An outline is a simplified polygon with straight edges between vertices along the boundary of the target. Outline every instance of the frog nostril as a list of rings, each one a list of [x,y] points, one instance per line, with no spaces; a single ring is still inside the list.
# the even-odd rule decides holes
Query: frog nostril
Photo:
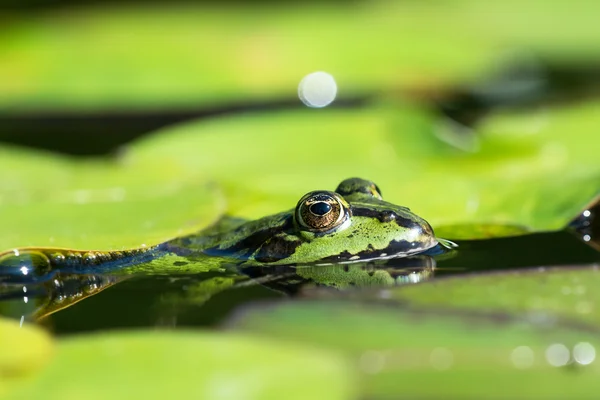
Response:
[[[432,227],[427,223],[424,223],[422,226],[422,229],[424,233],[429,235],[431,236],[435,235],[434,234]]]

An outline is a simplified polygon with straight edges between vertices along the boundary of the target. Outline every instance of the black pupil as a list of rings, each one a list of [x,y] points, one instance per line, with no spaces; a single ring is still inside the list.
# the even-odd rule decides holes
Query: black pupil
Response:
[[[311,213],[315,214],[316,215],[322,216],[326,214],[331,211],[331,205],[325,202],[317,202],[313,204],[312,204],[309,209]]]

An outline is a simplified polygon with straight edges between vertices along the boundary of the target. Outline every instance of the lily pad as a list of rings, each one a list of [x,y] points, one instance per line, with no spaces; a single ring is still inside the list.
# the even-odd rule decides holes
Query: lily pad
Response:
[[[261,6],[211,7],[108,7],[52,12],[12,21],[0,38],[4,51],[0,74],[7,77],[0,86],[3,94],[0,107],[13,110],[41,109],[95,109],[175,107],[205,105],[295,96],[297,83],[308,73],[323,69],[332,72],[347,94],[411,81],[434,82],[470,75],[482,67],[495,50],[475,36],[465,35],[453,26],[413,18],[420,13],[394,3],[380,2],[366,8],[356,5],[340,8],[314,4],[284,8],[275,13],[270,5]],[[70,61],[74,56],[80,61],[76,69]],[[418,8],[428,12],[437,9],[427,6]],[[392,50],[388,45],[391,36],[396,44]],[[361,26],[375,26],[379,29],[356,29]],[[447,41],[455,43],[450,49]]]
[[[135,169],[116,161],[80,161],[49,154],[3,146],[0,150],[0,165],[3,171],[11,171],[0,178],[0,219],[4,228],[0,236],[0,249],[6,250],[18,247],[34,246],[39,247],[58,247],[78,249],[119,250],[149,246],[206,227],[219,218],[223,210],[223,200],[217,187],[206,182],[191,182],[184,178],[171,179],[166,175],[161,177],[150,169]],[[154,171],[161,166],[156,164]]]
[[[1,107],[8,111],[44,109],[92,110],[97,109],[176,107],[219,104],[269,98],[292,97],[301,78],[309,72],[325,70],[333,74],[346,96],[367,91],[393,90],[398,87],[432,87],[469,79],[494,62],[501,49],[526,49],[551,60],[577,59],[586,60],[599,58],[597,43],[600,39],[594,18],[599,9],[595,2],[554,1],[552,8],[540,0],[526,2],[508,1],[485,4],[470,0],[415,2],[370,1],[367,6],[359,2],[343,5],[312,3],[274,8],[270,4],[195,6],[108,6],[48,11],[11,17],[0,37],[3,51],[0,72]],[[558,20],[562,29],[556,29]]]
[[[13,398],[73,399],[77,398],[96,399],[162,398],[253,399],[310,398],[351,399],[356,391],[352,372],[343,359],[334,353],[244,336],[219,333],[154,331],[109,333],[72,337],[60,341],[53,361],[44,371],[30,379],[11,393]]]
[[[440,306],[434,309],[405,309],[394,303],[376,302],[326,301],[322,300],[281,304],[265,308],[257,307],[242,314],[232,323],[239,330],[321,346],[325,349],[335,349],[344,352],[362,372],[361,378],[362,396],[369,398],[545,398],[585,397],[594,391],[600,364],[594,361],[596,348],[600,345],[597,329],[556,322],[549,326],[541,322],[529,322],[502,312],[487,314],[468,312]]]
[[[304,193],[317,189],[333,189],[341,180],[351,176],[360,176],[377,181],[388,201],[410,207],[451,238],[453,233],[443,225],[463,224],[458,236],[464,238],[489,237],[489,231],[476,227],[497,225],[524,226],[523,231],[559,229],[581,211],[600,190],[600,166],[590,143],[596,140],[595,127],[588,122],[598,119],[600,103],[591,103],[583,107],[549,112],[552,123],[533,134],[507,134],[502,125],[491,120],[483,124],[478,153],[465,152],[439,139],[435,134],[444,121],[430,112],[410,105],[395,104],[352,110],[295,111],[252,114],[187,124],[165,130],[133,145],[118,159],[96,161],[74,160],[53,155],[6,147],[0,149],[2,170],[13,171],[0,177],[0,218],[5,228],[0,235],[0,250],[28,246],[63,247],[92,250],[112,250],[156,244],[174,237],[194,232],[214,222],[225,212],[248,218],[255,218],[292,208]],[[515,234],[514,229],[494,230],[494,235]],[[570,136],[563,135],[561,127],[570,126]],[[471,233],[463,226],[474,225]]]
[[[535,270],[507,272],[502,273],[454,277],[430,281],[417,286],[407,286],[384,292],[391,298],[418,307],[424,306],[436,308],[443,307],[483,313],[508,312],[528,315],[533,319],[538,318],[545,319],[551,322],[558,317],[600,328],[600,293],[594,289],[600,284],[600,272],[597,265],[585,268],[555,268],[547,270],[543,268]]]
[[[129,162],[142,168],[160,159],[164,168],[174,175],[193,175],[197,181],[213,180],[222,185],[229,207],[227,212],[251,219],[292,208],[304,193],[318,189],[334,189],[341,180],[351,176],[358,176],[376,181],[387,201],[407,206],[430,222],[435,229],[448,225],[461,224],[460,238],[489,237],[490,231],[476,226],[509,226],[491,233],[495,236],[562,228],[600,193],[600,165],[591,144],[596,142],[596,130],[589,122],[598,119],[600,104],[596,102],[577,107],[547,111],[550,122],[532,134],[525,129],[509,134],[491,118],[480,128],[481,136],[476,137],[477,151],[467,153],[438,138],[439,129],[451,129],[447,122],[431,112],[406,104],[374,106],[358,110],[311,110],[249,114],[234,118],[219,118],[198,123],[183,124],[137,143],[126,157]],[[561,151],[562,157],[553,157],[552,150]],[[562,134],[564,126],[569,126],[569,136]],[[451,230],[443,230],[444,234],[452,238]],[[469,232],[465,225],[477,225]],[[202,154],[199,149],[211,149]]]
[[[54,352],[54,347],[53,342],[49,335],[41,329],[37,327],[17,321],[0,318],[0,396],[4,396],[11,387],[20,385],[23,380],[30,376],[47,364],[50,360]]]

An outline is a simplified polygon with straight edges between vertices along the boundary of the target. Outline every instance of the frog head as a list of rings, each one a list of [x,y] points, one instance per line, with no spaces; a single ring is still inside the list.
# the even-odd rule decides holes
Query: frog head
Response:
[[[281,213],[244,223],[229,231],[219,233],[217,237],[213,237],[213,245],[204,250],[205,254],[224,255],[244,260],[248,265],[265,264],[277,265],[304,264],[328,264],[407,256],[422,252],[438,244],[432,228],[425,220],[413,213],[408,208],[383,201],[380,189],[373,182],[358,178],[351,178],[340,183],[335,191],[319,190],[310,192],[301,197],[294,209]]]

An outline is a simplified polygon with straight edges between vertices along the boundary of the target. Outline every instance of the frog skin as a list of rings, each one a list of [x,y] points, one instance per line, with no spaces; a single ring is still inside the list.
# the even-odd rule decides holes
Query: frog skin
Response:
[[[265,265],[331,264],[385,258],[410,256],[434,247],[438,242],[431,227],[425,220],[411,212],[408,208],[384,202],[379,189],[373,182],[358,178],[352,178],[342,181],[334,192],[324,190],[309,192],[301,198],[294,209],[248,222],[242,222],[212,234],[208,231],[173,241],[170,245],[191,250],[200,249],[207,255],[234,258],[243,261],[242,266]]]
[[[70,273],[108,273],[135,265],[145,264],[167,255],[175,255],[183,257],[205,257],[208,262],[216,262],[212,258],[233,260],[237,267],[267,265],[331,264],[410,256],[426,251],[438,244],[432,228],[425,220],[411,212],[408,208],[383,201],[380,190],[373,182],[358,178],[351,178],[342,181],[334,192],[322,190],[310,192],[301,198],[294,209],[251,221],[227,218],[211,228],[149,248],[115,252],[72,251],[61,249],[29,249],[15,250],[16,260],[9,251],[0,257],[0,275],[11,266],[22,268],[24,255],[29,258],[34,274],[48,277],[50,272],[59,270]],[[163,269],[161,273],[169,272]]]

